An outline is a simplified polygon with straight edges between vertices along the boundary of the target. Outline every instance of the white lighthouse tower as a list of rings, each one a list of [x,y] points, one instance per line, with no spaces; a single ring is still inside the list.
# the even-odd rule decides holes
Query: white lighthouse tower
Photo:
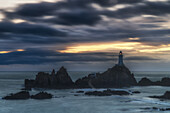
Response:
[[[119,53],[119,59],[118,64],[119,66],[123,66],[124,65],[123,62],[123,54],[121,50]]]

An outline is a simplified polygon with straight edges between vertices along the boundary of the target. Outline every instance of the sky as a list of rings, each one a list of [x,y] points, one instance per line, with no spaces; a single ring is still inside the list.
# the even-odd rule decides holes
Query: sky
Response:
[[[170,71],[170,0],[0,0],[0,71],[48,71],[53,69],[57,69],[62,66],[64,66],[70,71],[103,71],[117,64],[119,50],[123,51],[125,64],[131,71]]]

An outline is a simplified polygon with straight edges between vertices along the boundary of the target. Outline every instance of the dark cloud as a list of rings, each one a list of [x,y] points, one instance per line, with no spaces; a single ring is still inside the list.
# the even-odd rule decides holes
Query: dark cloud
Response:
[[[15,24],[11,22],[0,22],[0,33],[7,33],[22,34],[30,34],[44,36],[66,36],[66,33],[50,27],[41,25],[33,24],[23,23]]]
[[[117,59],[114,57],[110,55],[114,53],[81,53],[77,54],[71,53],[61,53],[54,51],[49,50],[33,49],[27,49],[26,51],[18,52],[13,52],[5,54],[0,54],[0,65],[18,64],[44,64],[60,62],[72,61],[73,62],[98,62],[111,61]]]
[[[140,42],[144,44],[153,45],[158,46],[156,45],[168,44],[170,41],[168,36],[170,32],[169,28],[160,28],[160,23],[167,22],[166,18],[170,11],[170,2],[149,2],[145,0],[67,0],[53,3],[51,2],[45,2],[30,4],[25,4],[17,6],[12,12],[8,11],[4,9],[1,10],[5,16],[4,21],[0,22],[0,39],[1,41],[0,50],[12,50],[21,48],[25,48],[27,51],[19,52],[13,52],[6,54],[0,54],[0,65],[21,64],[40,64],[64,62],[103,62],[117,60],[117,54],[107,53],[77,53],[73,54],[69,53],[61,53],[51,50],[60,50],[65,49],[70,44],[75,43],[98,42],[124,41],[133,42]],[[132,56],[131,58],[129,53],[125,60],[150,61],[159,60],[159,59],[146,56]],[[120,4],[125,6],[114,11],[108,10],[107,7],[113,7]],[[25,23],[17,23],[19,24],[12,23],[12,19],[21,19],[25,20]],[[91,5],[93,4],[97,4],[104,9],[98,9]],[[129,38],[134,38],[136,37],[141,38],[138,40],[129,40]],[[144,14],[145,15],[154,15],[150,17],[139,17]],[[29,46],[38,49],[29,49],[28,50]],[[136,22],[135,19],[140,19],[140,21]],[[5,46],[6,43],[9,47]],[[106,17],[106,20],[103,18]]]
[[[100,52],[94,53],[61,53],[54,51],[50,50],[34,49],[26,49],[26,51],[18,52],[13,52],[5,54],[1,54],[0,57],[0,65],[18,64],[46,64],[50,63],[65,62],[69,61],[70,62],[100,62],[113,61],[117,61],[118,56],[117,53]],[[158,59],[146,56],[132,56],[130,57],[126,57],[125,60],[145,60],[160,60]]]
[[[48,15],[54,14],[52,13],[59,8],[60,4],[59,2],[58,4],[56,3],[42,2],[43,3],[25,4],[18,6],[15,10],[15,12],[10,12],[3,10],[3,13],[9,18],[17,18],[28,17],[26,18],[33,17],[38,17]]]
[[[146,14],[145,15],[149,14],[147,15],[156,15],[156,16],[169,14],[170,12],[170,3],[168,2],[144,2],[144,3],[132,6],[133,7],[126,7],[113,12],[114,11],[107,11],[109,10],[103,11],[103,15],[106,15],[110,17],[123,19],[124,18],[129,18],[138,16]]]
[[[94,25],[98,23],[101,19],[101,17],[94,12],[86,11],[75,11],[75,12],[59,13],[58,16],[50,19],[46,19],[44,22],[52,23],[56,24],[67,25]]]
[[[136,60],[140,61],[147,60],[147,61],[152,60],[150,61],[155,60],[161,60],[157,58],[154,58],[146,56],[129,56],[131,57],[127,57],[124,59],[128,61],[129,60]]]

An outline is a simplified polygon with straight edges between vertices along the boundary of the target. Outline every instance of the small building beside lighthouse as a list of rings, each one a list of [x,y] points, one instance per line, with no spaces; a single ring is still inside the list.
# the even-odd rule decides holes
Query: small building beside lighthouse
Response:
[[[121,50],[119,53],[119,57],[118,64],[119,66],[123,66],[124,65],[123,62],[123,54]]]

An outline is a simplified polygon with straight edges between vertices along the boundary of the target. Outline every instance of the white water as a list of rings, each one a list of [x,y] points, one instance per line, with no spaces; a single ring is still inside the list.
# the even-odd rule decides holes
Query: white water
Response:
[[[75,90],[45,90],[48,92],[53,94],[56,98],[45,100],[35,100],[31,99],[27,100],[4,100],[0,99],[0,113],[137,113],[141,112],[148,113],[169,113],[170,111],[160,111],[146,110],[141,108],[152,107],[156,107],[165,108],[170,107],[170,101],[161,101],[158,99],[152,99],[147,96],[158,95],[162,95],[165,91],[169,90],[170,92],[170,87],[154,86],[150,86],[148,87],[133,87],[126,89],[120,89],[123,90],[139,91],[142,93],[140,94],[136,94],[128,96],[108,96],[104,97],[86,96],[82,94],[77,94],[80,96],[73,96],[77,93],[74,93],[79,89]],[[24,79],[27,78],[35,78],[35,76],[37,72],[0,72],[0,98],[7,95],[7,94],[12,93],[19,92],[22,87],[23,87]],[[139,72],[134,74],[138,81],[141,77],[142,77],[146,76],[152,80],[157,81],[155,80],[159,80],[163,77],[170,77],[170,73],[166,72]],[[80,77],[84,76],[88,74],[88,72],[70,72],[71,77],[75,80]],[[29,93],[33,94],[37,93],[40,91],[34,90],[33,90]],[[96,89],[83,89],[85,91],[94,90]],[[100,90],[104,90],[102,89],[97,89]]]

